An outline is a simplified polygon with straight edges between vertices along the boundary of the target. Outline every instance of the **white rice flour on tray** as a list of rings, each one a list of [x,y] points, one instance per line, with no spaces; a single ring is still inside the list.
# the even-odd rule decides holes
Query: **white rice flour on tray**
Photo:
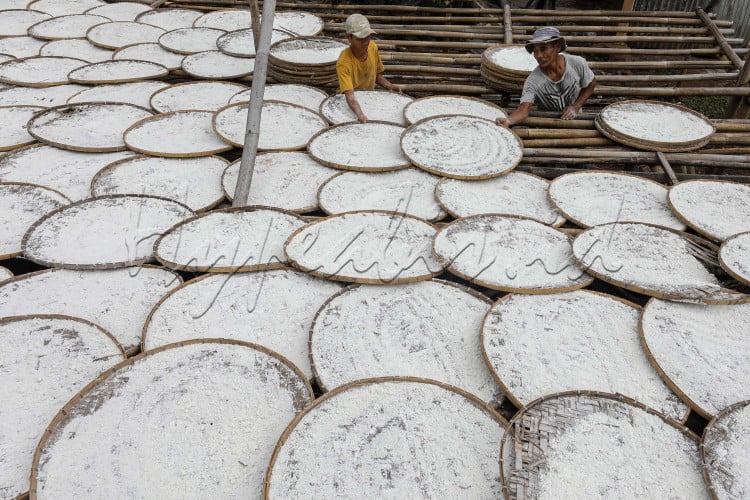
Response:
[[[232,146],[223,141],[214,131],[212,124],[214,113],[209,111],[177,111],[157,115],[151,118],[137,122],[124,132],[124,141],[128,148],[150,155],[172,157],[189,157],[208,156],[230,150]]]
[[[299,105],[318,112],[320,105],[328,96],[325,92],[315,87],[297,84],[272,84],[266,86],[264,92],[264,100],[272,100],[286,102]],[[251,93],[251,88],[235,94],[228,102],[228,104],[234,104],[240,102],[249,102]]]
[[[181,28],[192,26],[194,21],[204,13],[196,10],[177,8],[160,9],[156,10],[151,10],[138,15],[135,20],[141,23],[148,24],[162,28],[166,31],[170,31]]]
[[[520,72],[532,72],[539,64],[530,52],[529,54],[524,46],[497,47],[488,54],[488,59],[494,64],[501,67]]]
[[[158,42],[161,46],[170,51],[180,54],[192,54],[205,51],[217,49],[216,40],[227,32],[219,29],[204,27],[193,27],[191,28],[182,28],[165,33],[159,37]]]
[[[395,92],[376,90],[355,90],[354,95],[362,110],[370,121],[382,121],[396,124],[404,127],[407,123],[404,117],[404,107],[412,102],[413,98]],[[350,108],[344,94],[334,94],[321,103],[320,112],[330,122],[334,124],[358,122],[358,118]]]
[[[721,500],[740,500],[747,497],[750,492],[750,429],[750,401],[745,401],[725,410],[712,421],[704,432],[703,445],[702,450],[705,475],[710,479],[714,495]]]
[[[464,96],[450,95],[439,95],[417,99],[406,105],[404,109],[404,117],[410,125],[425,118],[443,115],[465,115],[488,119],[494,121],[498,118],[506,118],[507,114],[498,106],[488,101]]]
[[[121,60],[106,61],[95,63],[78,68],[70,72],[68,76],[71,81],[84,84],[108,84],[121,83],[162,78],[168,76],[169,70],[160,64],[145,61],[129,60]]]
[[[231,56],[216,50],[200,52],[186,56],[183,60],[182,69],[188,74],[196,78],[211,79],[232,79],[245,77],[251,75],[254,69],[255,58],[243,58]]]
[[[68,103],[98,102],[121,103],[131,104],[137,106],[147,109],[151,109],[150,100],[152,95],[156,92],[168,86],[167,83],[159,81],[139,81],[133,82],[104,85],[97,85],[77,93],[68,99]]]
[[[35,56],[22,59],[17,59],[0,64],[0,82],[29,87],[42,87],[55,86],[70,83],[68,75],[73,70],[90,63],[81,59],[65,57],[50,57]]]
[[[232,96],[246,89],[246,86],[238,83],[215,81],[200,81],[198,82],[190,82],[172,85],[157,92],[151,97],[151,107],[161,113],[186,110],[215,111],[225,106]]]
[[[600,117],[611,130],[623,135],[645,141],[685,143],[698,140],[712,134],[714,130],[713,125],[704,118],[677,106],[653,101],[626,101],[610,105],[602,110]]]
[[[719,258],[721,266],[725,270],[736,279],[742,283],[750,286],[750,232],[738,234],[724,241],[720,249]]]
[[[91,63],[111,60],[114,52],[109,49],[105,49],[95,46],[85,39],[65,39],[51,41],[43,45],[39,50],[39,55],[44,56],[57,56],[81,59]]]
[[[151,42],[146,43],[140,43],[124,46],[113,53],[112,60],[135,60],[151,62],[161,65],[172,71],[181,69],[183,60],[186,56],[167,51],[157,43]]]
[[[739,183],[723,181],[697,180],[678,183],[670,189],[668,196],[669,205],[675,213],[679,217],[693,229],[711,239],[721,241],[739,233],[750,231],[750,186]],[[726,215],[731,211],[731,216]]]
[[[158,39],[165,31],[158,27],[142,23],[125,21],[119,21],[100,24],[93,27],[88,30],[86,37],[91,43],[104,48],[117,49],[129,45],[140,43],[153,43],[158,41]]]
[[[404,155],[400,146],[400,138],[404,128],[393,124],[381,122],[367,122],[365,123],[341,124],[327,129],[313,137],[308,146],[308,151],[312,157],[321,163],[330,167],[349,170],[372,172],[403,169],[412,165]]]
[[[9,150],[35,142],[37,140],[27,132],[27,124],[32,115],[46,108],[35,106],[0,106],[0,123],[4,124],[0,130],[0,152]]]

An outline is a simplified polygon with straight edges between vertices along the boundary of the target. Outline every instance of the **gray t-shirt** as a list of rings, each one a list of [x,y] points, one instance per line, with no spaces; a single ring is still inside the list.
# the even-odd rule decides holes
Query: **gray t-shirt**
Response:
[[[566,107],[572,105],[578,97],[582,88],[586,87],[594,80],[595,76],[584,58],[566,53],[561,53],[566,61],[566,67],[563,76],[558,82],[554,82],[544,74],[542,70],[537,66],[528,77],[525,82],[520,102],[537,103],[540,108],[560,112]]]

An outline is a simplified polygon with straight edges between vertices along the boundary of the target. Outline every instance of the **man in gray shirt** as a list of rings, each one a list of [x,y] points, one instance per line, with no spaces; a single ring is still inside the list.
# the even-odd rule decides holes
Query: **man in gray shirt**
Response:
[[[593,93],[596,83],[595,77],[584,58],[563,53],[567,47],[564,39],[556,27],[544,27],[535,31],[533,38],[526,43],[526,50],[534,56],[540,66],[533,70],[525,82],[519,106],[508,118],[497,118],[497,124],[507,127],[520,123],[527,118],[533,104],[537,103],[541,109],[559,112],[561,118],[567,120],[576,118],[585,102]]]

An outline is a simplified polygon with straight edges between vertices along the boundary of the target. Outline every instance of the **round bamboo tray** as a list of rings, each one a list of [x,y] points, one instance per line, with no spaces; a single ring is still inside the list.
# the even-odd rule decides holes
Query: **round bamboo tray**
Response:
[[[390,376],[419,376],[436,380],[459,387],[481,399],[491,406],[498,406],[504,397],[482,360],[480,343],[477,334],[481,327],[482,320],[491,303],[488,298],[471,289],[447,281],[431,280],[413,284],[381,287],[369,286],[350,286],[330,297],[317,313],[310,329],[309,349],[312,366],[318,384],[324,392],[360,379]]]
[[[284,432],[275,449],[266,476],[263,498],[308,498],[314,491],[326,497],[379,498],[390,495],[401,498],[411,498],[417,496],[454,498],[464,495],[474,498],[496,498],[501,494],[497,466],[497,449],[507,422],[475,397],[457,388],[427,379],[404,377],[390,377],[361,380],[341,387],[321,397],[294,419]],[[338,444],[334,449],[329,444],[334,441]],[[392,471],[389,477],[383,470]]]
[[[305,37],[318,36],[324,29],[324,22],[322,18],[309,12],[299,11],[283,11],[274,13],[274,23],[273,28],[277,29],[297,37]]]
[[[4,267],[0,266],[0,282],[10,279],[14,276],[12,272],[8,269]]]
[[[123,349],[110,334],[94,324],[84,320],[63,316],[14,316],[0,320],[0,338],[3,346],[0,350],[0,362],[3,366],[3,373],[9,383],[4,392],[4,403],[0,413],[5,423],[0,430],[1,449],[5,458],[0,474],[0,488],[9,499],[26,492],[35,445],[41,437],[47,424],[64,404],[91,380],[124,359]]]
[[[605,107],[595,118],[595,125],[602,134],[616,142],[640,149],[670,152],[689,151],[701,148],[708,143],[715,130],[713,123],[699,113],[683,106],[671,103],[640,100],[629,100],[615,103]]]
[[[67,0],[63,3],[58,0],[35,0],[28,3],[27,9],[38,10],[53,16],[59,16],[77,14],[81,14],[90,9],[99,6],[105,5],[105,2],[101,0]]]
[[[109,18],[97,15],[81,14],[72,14],[46,19],[30,26],[27,31],[28,35],[41,39],[48,40],[55,40],[85,38],[87,30],[95,25],[110,22]]]
[[[431,241],[437,228],[428,222],[410,215],[383,211],[357,211],[329,217],[315,221],[295,231],[286,242],[284,250],[287,257],[294,266],[313,275],[331,280],[383,285],[415,282],[427,280],[441,273],[444,267],[432,256]]]
[[[0,83],[30,87],[50,87],[70,83],[68,76],[70,72],[89,63],[80,59],[64,57],[49,57],[33,56],[10,61],[0,64]]]
[[[340,171],[322,165],[303,152],[269,152],[257,154],[253,172],[253,177],[248,198],[248,205],[258,205],[271,207],[298,213],[312,212],[318,210],[318,194],[320,186]],[[233,200],[240,169],[241,160],[237,160],[226,169],[222,177],[222,186],[227,199]]]
[[[138,16],[148,12],[153,12],[153,8],[138,2],[126,2],[121,2],[101,5],[94,7],[84,12],[87,14],[98,15],[106,17],[113,21],[134,21]]]
[[[719,256],[719,261],[722,268],[729,274],[738,281],[746,285],[750,285],[750,269],[748,266],[750,252],[748,252],[748,240],[750,237],[750,232],[736,234],[725,240],[720,247]]]
[[[120,151],[126,149],[122,134],[133,124],[153,114],[146,109],[128,104],[82,103],[54,107],[36,115],[28,122],[28,130],[31,135],[40,141],[59,148],[87,152],[105,152]]]
[[[536,59],[528,53],[523,45],[502,44],[491,46],[484,50],[481,60],[480,70],[484,81],[491,87],[504,91],[518,92],[522,90],[526,78],[538,65]]]
[[[210,50],[217,50],[217,39],[228,32],[220,29],[204,27],[192,27],[190,28],[183,28],[167,32],[161,35],[158,40],[159,45],[165,49],[174,53],[187,55]]]
[[[203,14],[194,20],[193,27],[205,27],[219,29],[229,32],[251,26],[251,12],[247,9],[217,9]]]
[[[621,395],[583,391],[551,394],[539,399],[513,418],[502,442],[501,457],[501,471],[505,499],[542,498],[557,495],[568,499],[572,496],[625,498],[643,495],[653,498],[702,498],[707,494],[701,477],[698,437],[680,424],[641,403]]]
[[[103,49],[92,44],[87,39],[61,39],[47,42],[39,48],[38,52],[40,56],[49,57],[64,57],[81,59],[91,63],[106,61],[112,59],[113,51],[109,49]]]
[[[93,153],[83,153],[58,149],[50,146],[37,144],[15,150],[0,159],[0,181],[37,184],[59,192],[72,201],[77,201],[91,197],[90,186],[91,180],[99,170],[111,163],[118,160],[134,156],[133,152]]]
[[[545,294],[576,290],[590,285],[593,280],[584,269],[575,264],[568,235],[559,230],[527,218],[494,214],[462,218],[448,224],[440,229],[434,237],[433,250],[439,261],[445,265],[451,274],[479,285],[495,290],[535,294]]]
[[[514,171],[491,179],[477,181],[473,180],[442,179],[435,188],[435,198],[442,208],[454,218],[467,217],[482,214],[500,214],[515,215],[533,219],[545,224],[558,227],[564,224],[565,220],[551,203],[548,198],[549,180],[524,172]]]
[[[416,166],[433,174],[456,179],[477,180],[492,178],[510,172],[520,163],[523,153],[523,143],[515,133],[488,120],[464,115],[430,117],[415,123],[406,129],[401,137],[401,148],[405,156]]]
[[[11,61],[16,59],[14,56],[0,53],[0,64],[4,63],[5,62]],[[9,85],[7,84],[0,84],[0,90],[9,87]]]
[[[236,79],[250,76],[253,72],[255,62],[254,58],[240,58],[227,55],[217,50],[212,50],[189,55],[183,59],[182,68],[187,74],[195,78],[206,79]]]
[[[744,360],[750,351],[745,341],[748,334],[746,316],[750,308],[749,304],[723,305],[707,305],[683,303],[651,299],[644,309],[640,324],[641,343],[650,361],[667,385],[700,415],[708,419],[726,407],[739,401],[750,399],[749,380]]]
[[[10,9],[0,11],[0,37],[15,37],[27,35],[28,28],[37,23],[52,17],[48,14],[37,10],[27,9]]]
[[[66,84],[56,86],[40,88],[41,87],[25,87],[11,86],[8,88],[0,89],[0,98],[4,105],[33,105],[48,108],[66,104],[67,99],[73,95],[83,90],[87,89],[87,87],[79,84]]]
[[[716,180],[696,180],[680,182],[671,188],[668,195],[668,203],[674,214],[691,228],[700,234],[715,241],[722,241],[734,235],[750,230],[750,186],[738,183]],[[731,211],[731,217],[726,216]]]
[[[0,123],[4,124],[0,132],[0,152],[12,150],[32,143],[37,140],[27,132],[27,124],[34,114],[46,109],[38,106],[0,106]]]
[[[70,72],[68,77],[71,82],[86,84],[107,84],[122,83],[165,78],[169,73],[168,68],[156,63],[143,61],[119,59],[119,60],[99,62],[90,64],[76,69]]]
[[[446,214],[437,203],[434,196],[435,188],[441,179],[415,168],[410,168],[391,172],[341,172],[327,180],[319,189],[318,198],[320,208],[329,215],[361,210],[383,210],[409,214],[433,222],[444,218]]]
[[[34,222],[23,237],[22,243],[24,258],[45,266],[73,269],[110,269],[138,265],[153,260],[154,242],[160,235],[179,222],[196,214],[183,204],[163,198],[140,195],[112,195],[81,201],[56,209]]]
[[[337,81],[336,62],[341,52],[349,46],[338,39],[324,37],[296,37],[276,42],[271,46],[268,57],[268,75],[284,83],[296,83],[325,86],[335,85]]]
[[[312,388],[299,370],[283,357],[260,346],[236,341],[219,339],[186,342],[164,347],[118,364],[87,385],[58,413],[47,428],[35,452],[31,477],[30,498],[86,497],[101,491],[131,491],[136,496],[170,496],[174,486],[163,478],[180,476],[180,488],[184,495],[199,497],[230,496],[238,491],[259,491],[274,444],[287,422],[313,401]],[[56,470],[70,468],[74,462],[83,469],[77,473],[81,481],[69,482],[70,473],[57,474]],[[144,447],[134,443],[147,443],[159,453],[144,453]],[[217,459],[224,463],[220,468],[213,467],[210,462]],[[197,436],[202,444],[198,450],[194,445]],[[185,418],[185,408],[190,408],[190,418]],[[231,443],[225,439],[229,432],[232,436]]]
[[[70,200],[60,193],[51,189],[38,185],[23,183],[0,182],[0,222],[4,230],[0,234],[0,260],[13,258],[22,255],[22,247],[21,242],[24,234],[35,221],[56,209],[70,204]]]
[[[180,70],[184,59],[183,55],[170,52],[161,47],[158,43],[139,43],[131,45],[127,45],[118,49],[113,54],[111,59],[116,60],[124,59],[151,62],[165,67],[170,71]]]
[[[354,90],[354,95],[364,114],[368,117],[368,121],[381,121],[403,126],[407,125],[404,115],[404,108],[415,99],[396,92],[376,90]],[[356,123],[360,121],[352,110],[343,94],[336,94],[324,100],[320,105],[320,112],[331,124]]]
[[[641,308],[635,304],[613,296],[587,290],[580,290],[566,293],[549,295],[507,295],[495,303],[484,319],[482,331],[482,353],[497,382],[516,407],[522,409],[531,402],[547,394],[576,390],[591,390],[626,395],[644,403],[673,419],[684,423],[688,415],[689,407],[670,390],[650,363],[640,344],[638,330]]]
[[[309,109],[316,112],[320,109],[320,105],[329,95],[318,88],[306,85],[296,84],[272,84],[266,86],[264,90],[264,100],[272,100],[285,102],[298,105]],[[235,104],[241,102],[249,102],[251,93],[251,88],[240,92],[231,97],[228,104]]]
[[[195,158],[169,158],[142,156],[136,156],[111,163],[98,172],[91,181],[91,195],[97,197],[118,194],[142,194],[158,196],[182,203],[195,212],[202,212],[212,209],[225,198],[221,185],[221,178],[228,161],[220,157],[214,156]]]
[[[113,335],[130,356],[139,350],[141,331],[149,313],[160,298],[182,282],[178,273],[151,266],[144,266],[127,269],[90,271],[54,269],[30,273],[15,277],[0,284],[0,317],[19,315],[48,314],[60,314],[88,320],[97,324]]]
[[[130,104],[150,110],[152,109],[150,102],[151,96],[156,92],[169,86],[169,84],[159,81],[151,81],[150,80],[126,83],[105,85],[97,85],[93,87],[85,89],[73,95],[67,100],[68,104],[105,102]]]
[[[390,123],[369,121],[365,123],[343,124],[334,126],[321,131],[311,138],[307,149],[309,154],[320,163],[327,166],[340,169],[367,172],[380,172],[407,168],[412,165],[401,150],[400,141],[404,128]]]
[[[247,90],[246,86],[238,83],[217,81],[200,81],[196,82],[186,82],[172,85],[157,92],[151,97],[150,106],[159,113],[190,110],[209,111],[216,111],[227,105],[230,98],[239,92]]]
[[[156,115],[143,119],[131,125],[123,134],[123,139],[128,148],[148,155],[181,158],[209,156],[230,150],[232,146],[224,142],[215,133],[212,127],[213,112],[207,111],[178,111]]]
[[[47,42],[27,36],[10,36],[5,38],[0,38],[0,53],[4,53],[15,57],[16,58],[25,58],[33,56],[40,55],[40,48],[46,44]]]
[[[730,406],[721,411],[706,427],[701,444],[701,454],[703,466],[703,475],[712,498],[717,499],[741,499],[746,491],[750,488],[750,477],[746,468],[747,460],[747,451],[750,447],[750,424],[750,399]]]
[[[89,28],[86,33],[86,38],[93,44],[104,48],[113,49],[118,49],[128,45],[140,43],[156,43],[158,39],[165,31],[161,28],[139,22],[135,22],[118,21],[103,23]]]
[[[689,300],[709,304],[722,304],[749,301],[749,296],[726,287],[717,276],[721,271],[717,257],[718,248],[714,244],[695,236],[664,227],[641,223],[622,222],[605,224],[591,228],[579,234],[573,242],[573,250],[576,260],[590,274],[607,282],[638,293],[669,300]]]
[[[202,12],[195,10],[180,8],[169,8],[165,9],[151,10],[138,15],[134,21],[160,27],[166,31],[170,31],[181,28],[191,27],[196,19],[202,15]]]
[[[255,343],[279,353],[294,363],[309,380],[313,376],[308,355],[308,335],[315,313],[329,297],[340,290],[341,286],[334,282],[318,279],[288,268],[224,275],[204,275],[185,283],[168,294],[153,308],[143,328],[142,351],[150,351],[161,346],[198,338],[224,338]]]
[[[261,125],[257,146],[259,150],[268,151],[293,151],[305,148],[316,134],[326,129],[327,123],[321,115],[303,107],[283,102],[265,100],[263,104],[261,116]],[[248,107],[249,103],[238,103],[221,108],[215,113],[212,123],[215,132],[222,140],[236,147],[243,147],[246,133]]]
[[[228,32],[222,35],[216,40],[215,45],[220,51],[228,55],[239,57],[255,57],[256,51],[252,27]],[[293,37],[288,32],[272,29],[271,44]]]
[[[549,188],[549,198],[556,208],[570,221],[583,228],[607,223],[624,221],[649,223],[664,226],[683,232],[687,228],[672,212],[667,204],[668,189],[660,183],[633,175],[616,172],[588,171],[568,173],[553,180]]]
[[[284,252],[284,244],[291,234],[306,224],[298,215],[264,207],[233,207],[213,211],[179,222],[162,234],[154,244],[154,254],[157,260],[167,267],[178,271],[220,273],[232,273],[276,269],[287,266],[288,262]]]
[[[498,118],[504,118],[508,117],[503,109],[491,102],[476,98],[456,95],[440,95],[420,98],[408,103],[403,110],[404,117],[408,124],[412,124],[423,119],[443,115],[465,115],[487,119],[494,121]]]

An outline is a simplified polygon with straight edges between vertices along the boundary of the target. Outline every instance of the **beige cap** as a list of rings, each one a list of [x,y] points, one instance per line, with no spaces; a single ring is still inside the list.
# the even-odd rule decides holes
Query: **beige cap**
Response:
[[[361,39],[365,38],[375,33],[371,28],[369,22],[365,16],[356,13],[351,15],[346,19],[345,24],[346,33]]]

